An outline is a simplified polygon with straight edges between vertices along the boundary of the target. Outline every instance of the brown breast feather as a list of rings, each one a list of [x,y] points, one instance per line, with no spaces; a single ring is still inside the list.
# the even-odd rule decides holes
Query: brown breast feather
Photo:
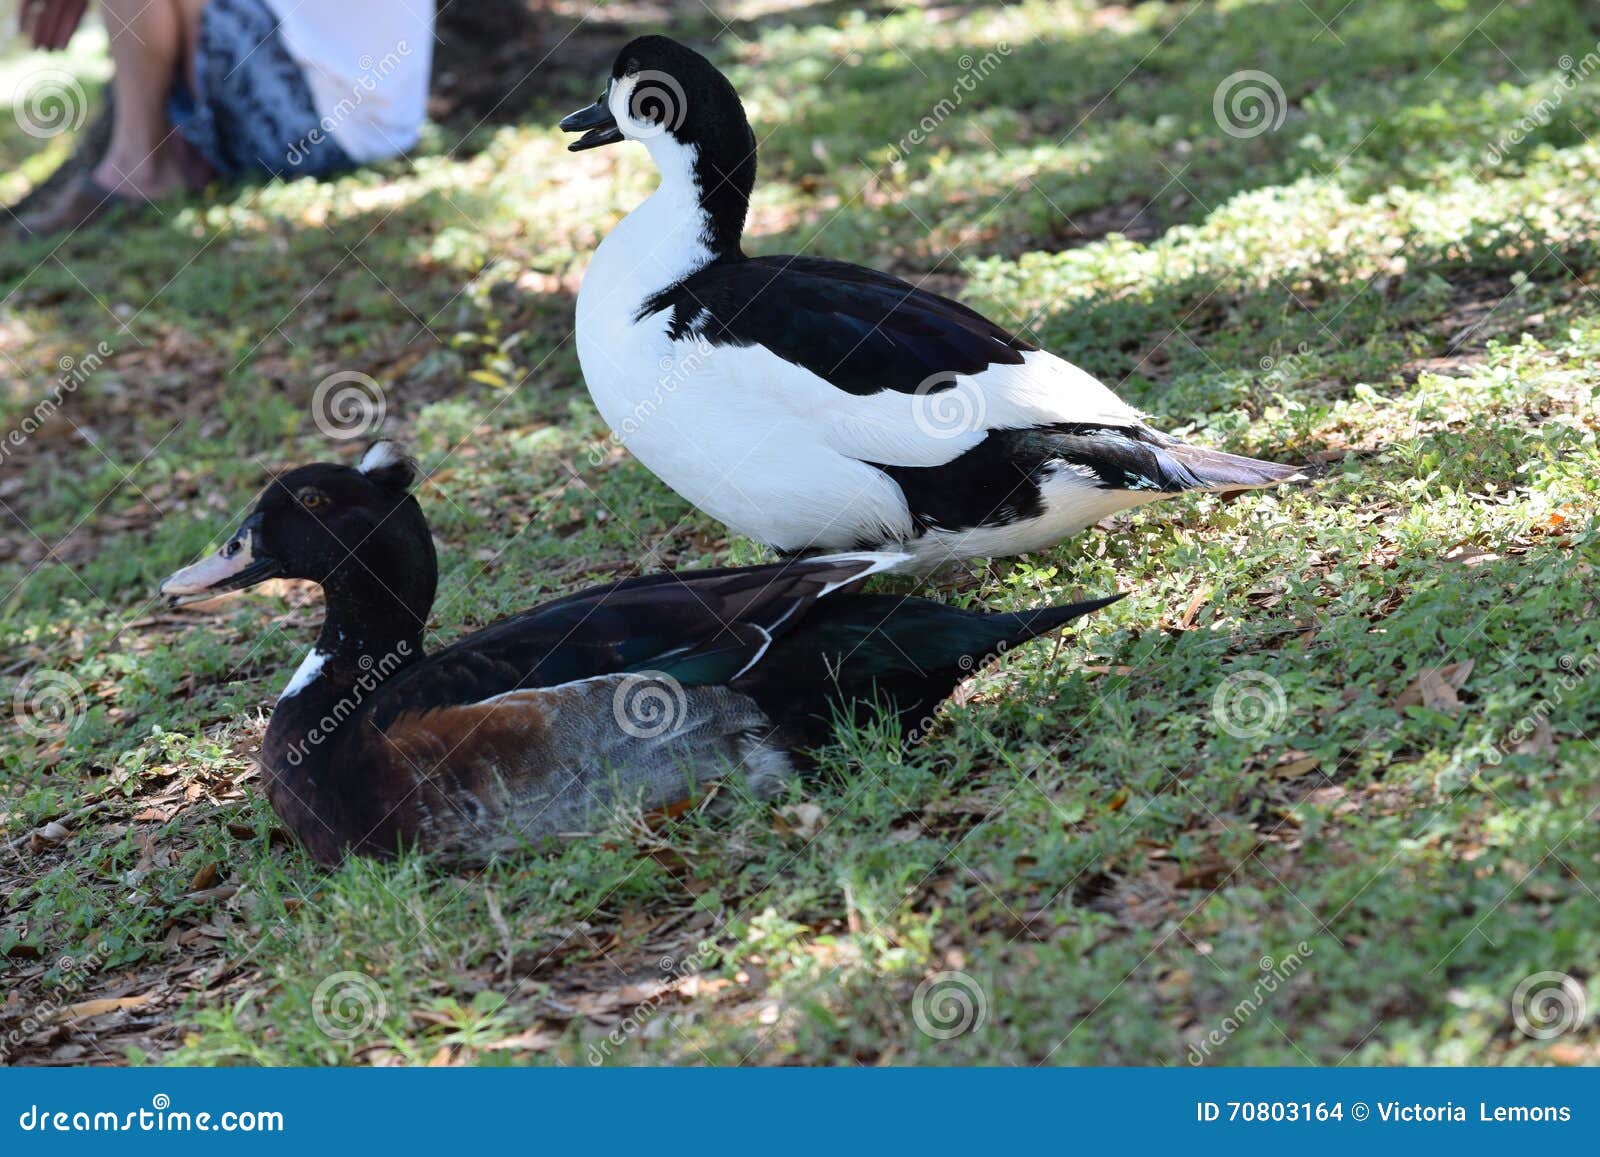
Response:
[[[763,794],[790,771],[782,754],[766,748],[754,737],[767,721],[749,698],[719,687],[676,688],[671,725],[653,734],[660,720],[643,729],[625,729],[618,716],[618,697],[630,676],[618,675],[547,688],[516,691],[471,704],[401,714],[382,732],[369,728],[363,737],[362,760],[372,776],[397,786],[393,815],[394,841],[473,862],[592,826],[620,806],[663,807],[688,797],[699,784],[721,778],[736,768]]]

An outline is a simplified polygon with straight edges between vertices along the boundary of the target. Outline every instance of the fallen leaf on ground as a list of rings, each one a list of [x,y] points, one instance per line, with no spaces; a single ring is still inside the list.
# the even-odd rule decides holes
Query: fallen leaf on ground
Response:
[[[32,851],[36,853],[44,851],[48,848],[66,841],[70,835],[70,831],[63,825],[56,821],[51,821],[30,834],[30,846]]]
[[[774,814],[774,828],[781,834],[793,835],[801,839],[810,840],[818,834],[824,825],[825,817],[821,807],[812,803],[798,803],[779,808]]]
[[[1394,708],[1403,713],[1407,707],[1420,705],[1450,715],[1458,714],[1460,702],[1456,692],[1463,687],[1475,664],[1475,660],[1469,659],[1462,662],[1440,667],[1423,668],[1414,681],[1394,700]]]
[[[1318,768],[1321,762],[1320,757],[1291,752],[1286,754],[1283,760],[1270,769],[1270,774],[1277,778],[1298,778]]]
[[[1518,754],[1555,754],[1558,750],[1548,719],[1540,718],[1531,734],[1513,746],[1513,751]]]
[[[76,1003],[59,1010],[51,1019],[56,1020],[77,1020],[93,1018],[124,1009],[141,1007],[151,1002],[154,998],[153,994],[144,994],[137,996],[95,999]]]

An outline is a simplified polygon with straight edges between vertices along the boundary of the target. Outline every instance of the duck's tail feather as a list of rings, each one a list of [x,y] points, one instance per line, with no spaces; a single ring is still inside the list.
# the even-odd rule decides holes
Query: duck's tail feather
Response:
[[[820,604],[801,625],[775,644],[771,654],[735,686],[751,695],[793,744],[816,747],[827,741],[838,718],[856,718],[859,712],[889,710],[897,714],[902,735],[910,735],[958,684],[1007,650],[1041,636],[1124,597],[1120,595],[1031,611],[991,613],[968,611],[927,600],[888,595],[841,595]]]
[[[1188,483],[1181,488],[1219,491],[1264,487],[1280,483],[1305,481],[1307,476],[1297,467],[1198,447],[1175,441],[1159,446],[1158,454],[1170,464],[1167,474]]]
[[[1015,436],[1024,456],[1061,462],[1089,478],[1104,489],[1172,494],[1193,490],[1222,491],[1261,487],[1305,478],[1299,468],[1193,446],[1146,426],[1126,428],[1056,426]]]

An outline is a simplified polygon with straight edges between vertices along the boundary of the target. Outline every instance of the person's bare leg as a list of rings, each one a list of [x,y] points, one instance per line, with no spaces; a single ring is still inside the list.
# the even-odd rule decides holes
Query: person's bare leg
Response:
[[[166,103],[176,77],[182,73],[192,75],[195,30],[204,0],[102,0],[103,16],[110,42],[114,66],[115,112],[112,135],[106,154],[94,171],[94,179],[100,186],[132,199],[154,199],[185,186],[182,145],[166,114]]]

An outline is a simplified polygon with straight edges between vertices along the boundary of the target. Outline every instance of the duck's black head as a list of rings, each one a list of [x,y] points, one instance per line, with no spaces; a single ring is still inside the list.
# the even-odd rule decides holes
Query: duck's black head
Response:
[[[248,588],[273,577],[305,579],[322,584],[328,603],[328,626],[371,644],[386,639],[420,639],[436,591],[437,561],[426,521],[410,489],[419,474],[416,465],[393,441],[373,444],[356,468],[327,462],[301,466],[271,481],[243,522],[218,552],[168,577],[160,591],[174,606]]]
[[[726,77],[703,55],[667,37],[651,35],[634,39],[617,56],[608,85],[594,104],[563,118],[559,127],[570,132],[584,131],[584,135],[568,147],[577,152],[625,140],[641,141],[649,150],[668,181],[681,171],[692,172],[716,234],[711,240],[715,252],[737,250],[756,173],[756,142],[737,93]]]

